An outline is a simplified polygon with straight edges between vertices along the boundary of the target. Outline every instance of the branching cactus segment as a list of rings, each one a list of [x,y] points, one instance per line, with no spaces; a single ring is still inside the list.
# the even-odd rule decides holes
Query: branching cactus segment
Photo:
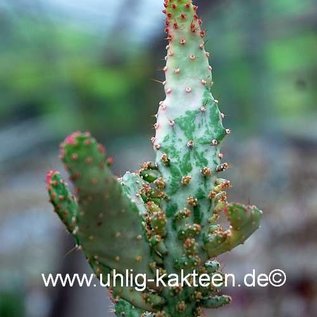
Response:
[[[47,177],[49,195],[56,212],[75,239],[77,245],[82,249],[98,278],[102,274],[113,274],[114,270],[124,273],[127,269],[137,273],[146,274],[148,279],[154,279],[158,274],[180,274],[194,272],[212,275],[221,272],[220,265],[214,258],[244,242],[259,226],[261,211],[254,206],[247,206],[235,203],[228,203],[226,191],[230,186],[230,182],[219,177],[229,164],[221,161],[223,156],[220,150],[221,142],[230,131],[222,126],[223,114],[219,111],[218,102],[211,94],[212,76],[208,60],[209,53],[205,49],[204,36],[197,10],[190,0],[165,0],[166,28],[168,42],[165,71],[166,79],[164,83],[166,98],[160,102],[155,126],[156,132],[152,140],[156,156],[155,163],[145,162],[137,173],[126,173],[120,180],[113,176],[109,169],[110,161],[106,156],[104,148],[87,133],[76,132],[66,138],[61,147],[61,155],[75,188],[75,198],[70,192],[58,172],[50,171]],[[149,282],[144,292],[138,292],[132,287],[110,286],[115,305],[115,312],[118,317],[186,317],[201,316],[203,308],[217,308],[230,302],[230,297],[219,294],[218,287],[184,286],[163,287]],[[228,229],[223,228],[218,221],[222,213],[227,217],[229,224]]]

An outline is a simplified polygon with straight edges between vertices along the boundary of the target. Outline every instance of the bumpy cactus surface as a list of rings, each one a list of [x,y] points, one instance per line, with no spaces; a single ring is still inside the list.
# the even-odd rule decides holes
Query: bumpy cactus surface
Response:
[[[141,293],[132,286],[110,285],[111,295],[115,304],[115,314],[119,317],[137,317],[141,316],[164,317],[186,317],[201,316],[203,308],[215,308],[231,302],[229,296],[219,294],[219,289],[213,285],[209,287],[195,286],[158,286],[154,281],[158,275],[196,272],[211,275],[220,272],[220,265],[214,258],[242,243],[258,228],[261,212],[257,207],[227,202],[226,189],[230,188],[230,182],[218,176],[229,166],[222,159],[220,148],[223,138],[231,132],[222,125],[223,114],[219,110],[218,103],[211,94],[212,76],[204,41],[204,32],[201,28],[201,21],[197,15],[197,7],[189,0],[165,0],[166,29],[168,41],[164,83],[166,98],[160,102],[155,127],[156,133],[152,140],[156,156],[155,163],[147,162],[135,173],[127,173],[121,178],[114,177],[110,170],[110,161],[106,156],[104,147],[100,145],[87,133],[75,132],[67,138],[61,146],[61,157],[69,173],[76,190],[74,197],[57,171],[49,171],[47,178],[49,195],[56,212],[85,254],[97,277],[102,279],[104,275],[133,270],[134,274],[146,274],[151,281]],[[226,216],[230,225],[225,229],[218,221],[222,213]]]

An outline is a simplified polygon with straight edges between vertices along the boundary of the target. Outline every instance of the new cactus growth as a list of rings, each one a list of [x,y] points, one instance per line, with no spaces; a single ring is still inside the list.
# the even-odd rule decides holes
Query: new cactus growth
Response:
[[[127,173],[119,179],[112,175],[105,151],[88,133],[75,132],[65,140],[61,147],[61,156],[76,189],[75,198],[70,192],[58,172],[50,171],[47,177],[48,191],[55,210],[86,256],[97,277],[132,269],[135,274],[144,272],[150,280],[166,274],[180,274],[194,272],[212,275],[221,271],[215,257],[242,243],[258,228],[261,212],[257,207],[227,202],[226,189],[230,188],[230,181],[220,178],[221,173],[229,166],[222,161],[221,142],[230,131],[222,126],[223,116],[219,109],[217,100],[211,95],[212,75],[204,40],[204,32],[201,28],[201,21],[197,15],[197,7],[189,0],[165,0],[166,29],[168,41],[164,84],[166,99],[160,102],[155,127],[156,132],[152,140],[156,156],[155,163],[145,162],[137,173]],[[115,312],[118,317],[150,316],[155,317],[201,316],[203,308],[216,308],[230,302],[230,296],[220,295],[217,287],[186,286],[181,287],[176,285],[163,287],[152,281],[142,293],[132,287],[110,286],[115,305]],[[221,213],[225,214],[230,225],[227,230],[218,223]]]

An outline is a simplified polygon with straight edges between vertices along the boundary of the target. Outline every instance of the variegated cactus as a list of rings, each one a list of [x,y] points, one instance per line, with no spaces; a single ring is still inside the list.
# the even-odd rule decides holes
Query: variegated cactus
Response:
[[[204,41],[204,32],[201,28],[201,21],[191,0],[165,0],[166,28],[168,42],[165,71],[166,79],[164,83],[166,98],[160,102],[155,127],[156,133],[152,140],[156,156],[155,163],[145,162],[137,173],[127,173],[119,179],[112,175],[104,149],[87,133],[75,132],[65,140],[61,147],[61,156],[76,188],[75,198],[70,192],[58,172],[50,171],[47,177],[49,195],[57,213],[84,253],[97,276],[112,274],[114,269],[120,273],[130,268],[135,273],[147,274],[148,279],[155,279],[157,272],[172,274],[189,273],[195,270],[199,274],[206,273],[210,275],[221,272],[215,257],[242,243],[258,228],[261,212],[257,207],[227,202],[226,189],[230,187],[230,182],[219,176],[229,165],[223,162],[220,148],[222,140],[231,131],[224,128],[222,122],[223,116],[211,92],[212,76]],[[213,286],[207,287],[159,287],[152,281],[142,293],[131,287],[111,286],[111,293],[115,303],[115,312],[118,317],[137,317],[141,316],[164,317],[186,317],[201,316],[202,308],[215,308],[230,302],[230,297],[219,294],[219,289]],[[221,213],[225,214],[230,225],[227,230],[218,223]]]

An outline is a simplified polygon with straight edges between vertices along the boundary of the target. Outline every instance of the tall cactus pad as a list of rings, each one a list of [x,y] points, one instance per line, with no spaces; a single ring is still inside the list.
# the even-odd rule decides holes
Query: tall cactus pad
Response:
[[[104,148],[87,133],[76,132],[67,138],[61,147],[61,156],[75,186],[75,198],[70,192],[58,173],[54,171],[49,172],[47,179],[49,195],[56,212],[85,254],[95,273],[113,274],[114,270],[121,272],[130,269],[137,273],[145,274],[155,282],[148,283],[143,292],[138,292],[132,287],[110,286],[117,317],[188,317],[201,316],[202,308],[217,308],[230,302],[230,297],[219,293],[219,288],[213,285],[209,287],[182,285],[164,286],[155,284],[157,274],[171,274],[178,276],[193,272],[212,275],[221,273],[220,265],[214,258],[244,242],[259,226],[261,212],[257,207],[227,202],[226,190],[231,186],[229,181],[219,176],[229,165],[221,161],[223,156],[220,150],[221,142],[230,131],[222,125],[223,116],[211,92],[212,75],[208,60],[209,53],[205,49],[204,32],[201,28],[201,21],[197,15],[197,8],[188,0],[165,0],[166,29],[168,41],[164,85],[166,96],[160,103],[152,141],[156,156],[155,163],[145,162],[137,173],[127,173],[120,179],[115,178],[110,171]],[[228,228],[223,227],[218,219],[222,213],[228,219]]]

